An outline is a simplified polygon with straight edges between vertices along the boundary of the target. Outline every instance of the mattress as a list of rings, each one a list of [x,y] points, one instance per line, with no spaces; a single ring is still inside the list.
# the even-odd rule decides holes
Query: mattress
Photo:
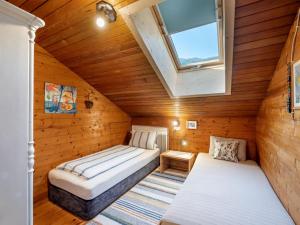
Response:
[[[182,188],[176,196],[173,202],[161,221],[162,225],[172,225],[176,224],[185,225],[277,225],[294,225],[294,223],[282,205],[259,166],[253,161],[246,161],[239,163],[234,163],[220,160],[212,159],[208,154],[200,153],[197,158],[193,168],[185,182]]]
[[[87,178],[79,175],[73,171],[61,169],[67,164],[65,163],[50,171],[48,175],[49,182],[53,185],[69,192],[85,200],[90,200],[96,197],[115,185],[121,181],[146,165],[159,156],[160,152],[158,149],[154,150],[139,149],[139,154],[136,154],[135,157],[127,157],[126,161],[123,162],[118,165],[109,166],[109,170],[101,170],[102,172],[95,176],[91,176],[88,180]],[[123,145],[118,145],[100,152],[100,156],[102,154],[106,154],[113,151],[117,148],[124,149],[128,147]],[[111,163],[109,161],[103,164],[106,166]],[[119,157],[126,157],[126,155],[116,156]],[[75,161],[70,161],[68,163],[72,163]],[[90,156],[94,156],[94,154]]]

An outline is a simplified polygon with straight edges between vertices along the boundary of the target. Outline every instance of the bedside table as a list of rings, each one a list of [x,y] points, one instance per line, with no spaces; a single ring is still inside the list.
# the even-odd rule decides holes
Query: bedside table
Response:
[[[196,154],[195,153],[176,151],[170,150],[165,152],[160,155],[160,171],[161,173],[165,171],[166,169],[170,168],[174,169],[181,170],[188,172],[191,170],[193,165],[196,158]]]

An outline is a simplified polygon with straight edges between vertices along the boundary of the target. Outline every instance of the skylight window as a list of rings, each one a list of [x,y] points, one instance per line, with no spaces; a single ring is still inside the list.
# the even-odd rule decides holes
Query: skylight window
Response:
[[[222,63],[222,27],[220,23],[221,20],[216,20],[222,16],[218,14],[216,3],[216,0],[166,0],[156,6],[155,10],[156,14],[169,48],[178,70],[182,70],[195,67],[197,68],[214,65]]]
[[[177,56],[181,66],[187,66],[191,64],[198,64],[203,62],[214,61],[218,61],[219,57],[218,36],[217,26],[216,22],[198,27],[188,30],[171,35],[170,34],[170,39],[172,40]]]

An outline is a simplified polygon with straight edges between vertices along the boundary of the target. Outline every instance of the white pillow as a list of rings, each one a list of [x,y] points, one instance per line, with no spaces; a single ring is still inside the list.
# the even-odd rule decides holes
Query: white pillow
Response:
[[[212,156],[214,155],[215,143],[215,141],[237,141],[239,142],[238,153],[238,157],[239,161],[245,161],[246,159],[246,149],[247,141],[242,139],[228,138],[212,136],[210,136],[210,142],[209,155]]]
[[[133,131],[132,134],[131,139],[129,143],[130,146],[153,150],[156,149],[156,132],[148,131]]]

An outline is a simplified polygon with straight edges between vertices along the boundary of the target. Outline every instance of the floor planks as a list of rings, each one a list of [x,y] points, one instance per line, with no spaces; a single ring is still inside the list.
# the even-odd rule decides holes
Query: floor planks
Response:
[[[66,211],[49,201],[49,200],[45,199],[35,204],[34,211],[34,224],[37,225],[84,225],[87,223],[86,222]]]

